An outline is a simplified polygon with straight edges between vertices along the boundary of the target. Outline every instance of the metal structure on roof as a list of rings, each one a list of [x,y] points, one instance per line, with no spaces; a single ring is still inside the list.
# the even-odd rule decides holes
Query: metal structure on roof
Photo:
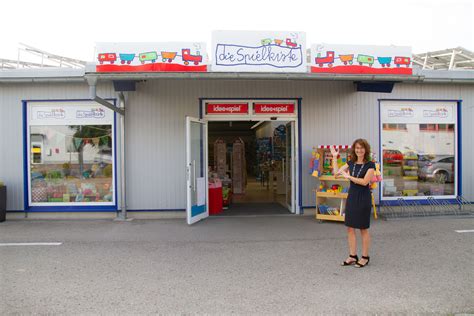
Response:
[[[80,68],[85,68],[86,62],[81,60],[67,57],[51,53],[20,42],[20,48],[18,48],[18,59],[16,60],[0,58],[0,69],[20,69],[43,68],[53,68],[51,67],[82,69]],[[31,61],[31,57],[35,59],[35,61]]]
[[[440,70],[467,69],[474,69],[474,52],[471,51],[462,47],[456,47],[456,48],[434,51],[418,54],[413,54],[413,64],[423,69]]]

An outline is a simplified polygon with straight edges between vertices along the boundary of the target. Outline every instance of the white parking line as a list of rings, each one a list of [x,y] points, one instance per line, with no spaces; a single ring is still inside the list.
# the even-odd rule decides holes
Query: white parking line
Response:
[[[0,247],[15,246],[57,246],[62,245],[62,242],[33,242],[31,243],[0,243]]]
[[[473,233],[474,232],[474,228],[473,230],[454,230],[458,233]]]

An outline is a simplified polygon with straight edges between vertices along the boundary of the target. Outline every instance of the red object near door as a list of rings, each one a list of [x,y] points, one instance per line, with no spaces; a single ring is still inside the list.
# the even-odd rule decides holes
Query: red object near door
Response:
[[[223,198],[222,187],[217,187],[219,188],[209,188],[209,215],[216,215],[222,212],[223,210]]]

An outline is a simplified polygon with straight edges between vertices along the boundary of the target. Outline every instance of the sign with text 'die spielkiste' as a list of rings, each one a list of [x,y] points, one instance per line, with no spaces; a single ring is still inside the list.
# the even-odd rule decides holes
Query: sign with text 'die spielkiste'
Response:
[[[219,72],[307,72],[306,53],[306,40],[304,32],[248,31],[214,31],[212,35],[212,71]]]

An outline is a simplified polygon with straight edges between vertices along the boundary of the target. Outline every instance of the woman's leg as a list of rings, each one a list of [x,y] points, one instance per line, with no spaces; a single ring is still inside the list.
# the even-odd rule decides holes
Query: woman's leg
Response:
[[[350,255],[357,255],[357,246],[356,235],[356,231],[354,228],[348,227],[347,226],[348,239],[349,251]]]
[[[352,256],[356,256],[357,254],[357,250],[356,233],[355,229],[350,227],[347,227],[348,239],[349,252],[350,256],[348,257],[343,264],[344,265],[348,265],[353,264],[358,260],[353,257],[350,257]]]
[[[368,229],[361,229],[362,245],[362,256],[366,256],[367,257],[369,256],[370,242],[371,241],[369,231]],[[366,260],[365,259],[361,259],[362,263],[365,263]]]

